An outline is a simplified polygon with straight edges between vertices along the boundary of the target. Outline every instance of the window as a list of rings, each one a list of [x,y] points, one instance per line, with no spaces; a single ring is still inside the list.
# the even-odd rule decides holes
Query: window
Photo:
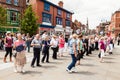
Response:
[[[18,6],[18,0],[14,0],[14,5]]]
[[[68,12],[66,15],[67,18],[70,18],[70,14]]]
[[[11,10],[8,10],[7,13],[7,23],[10,24],[18,24],[19,23],[18,19],[19,15],[18,16],[19,12]]]
[[[44,3],[44,10],[49,11],[50,11],[50,4],[46,3]]]
[[[62,25],[62,18],[57,17],[56,20],[56,24]]]
[[[12,22],[17,22],[17,12],[11,12],[11,14],[10,18]]]
[[[63,14],[62,13],[62,12],[59,8],[57,11],[58,16],[59,15]]]
[[[44,22],[51,23],[51,14],[43,13],[42,16],[42,21]]]
[[[11,0],[6,0],[6,3],[11,4]]]
[[[70,20],[66,20],[66,26],[70,26],[71,22]]]

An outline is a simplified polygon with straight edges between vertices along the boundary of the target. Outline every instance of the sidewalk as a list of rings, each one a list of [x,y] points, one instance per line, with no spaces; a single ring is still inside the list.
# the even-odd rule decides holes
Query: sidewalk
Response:
[[[0,70],[0,80],[120,80],[120,75],[119,77],[120,71],[120,52],[119,54],[120,46],[115,46],[115,48],[113,52],[113,55],[108,55],[105,57],[105,61],[104,63],[100,63],[97,54],[98,56],[98,52],[97,51],[93,52],[93,54],[87,57],[86,55],[85,58],[81,60],[81,65],[76,67],[77,69],[77,73],[71,73],[66,72],[66,68],[71,61],[71,59],[69,55],[67,54],[65,54],[65,57],[59,58],[57,59],[59,60],[53,60],[50,55],[50,62],[52,63],[45,63],[41,64],[42,66],[43,67],[38,67],[32,68],[30,67],[30,63],[32,54],[26,53],[30,55],[30,57],[27,57],[30,59],[26,65],[25,67],[26,73],[23,74],[19,73],[14,73],[13,71],[13,67],[11,66],[7,68],[3,69]]]

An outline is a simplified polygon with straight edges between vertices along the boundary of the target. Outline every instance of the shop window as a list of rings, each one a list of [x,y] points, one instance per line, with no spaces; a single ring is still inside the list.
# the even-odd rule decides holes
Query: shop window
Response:
[[[51,23],[51,14],[43,13],[42,16],[42,21],[44,22]]]
[[[56,20],[56,24],[62,25],[62,18],[57,17]]]
[[[44,10],[46,11],[50,11],[50,4],[46,3],[44,3]]]
[[[11,4],[11,0],[6,0],[7,5],[8,4]]]

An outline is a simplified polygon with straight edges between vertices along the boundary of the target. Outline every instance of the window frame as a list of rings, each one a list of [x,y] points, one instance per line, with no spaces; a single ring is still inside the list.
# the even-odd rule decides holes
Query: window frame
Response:
[[[7,10],[7,24],[12,25],[17,25],[18,27],[19,23],[19,11],[9,10]],[[11,19],[12,15],[12,12],[15,12],[16,14],[16,21],[14,21]],[[15,18],[14,16],[13,18]],[[9,14],[9,15],[8,16],[8,14]]]
[[[52,15],[47,13],[44,13],[43,11],[42,16],[42,22],[52,23],[51,22]],[[49,22],[45,20],[44,21],[44,17],[46,17],[46,20],[48,17],[49,21]],[[45,15],[46,15],[47,16],[45,16]]]
[[[60,17],[56,17],[56,24],[59,25],[63,25],[63,19]],[[59,21],[60,21],[60,22],[59,23]]]
[[[71,21],[70,20],[66,20],[65,22],[66,26],[71,26]],[[68,23],[69,21],[69,25]]]
[[[17,6],[19,5],[19,0],[14,0],[14,5]]]
[[[71,14],[70,13],[66,13],[66,18],[70,19]]]
[[[57,15],[61,16],[62,14],[62,10],[61,9],[57,9]]]
[[[6,0],[7,5],[8,4],[11,4],[11,0]]]
[[[44,10],[46,11],[50,11],[50,4],[48,3],[44,3]]]

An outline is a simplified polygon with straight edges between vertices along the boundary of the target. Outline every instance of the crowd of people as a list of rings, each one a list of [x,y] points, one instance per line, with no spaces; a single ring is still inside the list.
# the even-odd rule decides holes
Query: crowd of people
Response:
[[[63,57],[66,52],[68,52],[71,56],[72,61],[68,66],[66,70],[66,71],[71,72],[75,72],[75,66],[81,64],[81,59],[85,57],[83,56],[89,56],[94,53],[93,52],[94,50],[98,50],[98,56],[100,59],[101,64],[103,61],[104,63],[104,55],[105,57],[106,53],[113,54],[113,50],[116,39],[114,37],[106,35],[107,36],[91,35],[85,36],[81,34],[73,34],[68,37],[64,36],[62,33],[58,35],[54,34],[50,36],[51,35],[48,35],[46,31],[41,35],[40,34],[32,35],[34,36],[30,37],[29,33],[25,35],[25,34],[18,33],[13,35],[10,34],[12,33],[8,31],[4,39],[0,38],[0,49],[2,49],[6,51],[6,53],[3,59],[3,62],[6,63],[7,63],[7,56],[9,55],[10,62],[13,62],[13,56],[14,58],[14,72],[18,72],[19,71],[18,69],[20,66],[20,72],[25,72],[23,68],[26,63],[26,50],[29,54],[31,46],[33,49],[33,58],[31,64],[30,64],[32,68],[35,68],[35,63],[36,61],[36,66],[40,67],[42,66],[40,63],[40,62],[45,63],[43,62],[49,63],[50,61],[49,62],[50,49],[53,51],[52,56],[53,59],[57,59],[59,57]],[[119,46],[120,40],[120,36],[118,36],[117,40]],[[43,56],[41,60],[40,59],[41,52]]]

